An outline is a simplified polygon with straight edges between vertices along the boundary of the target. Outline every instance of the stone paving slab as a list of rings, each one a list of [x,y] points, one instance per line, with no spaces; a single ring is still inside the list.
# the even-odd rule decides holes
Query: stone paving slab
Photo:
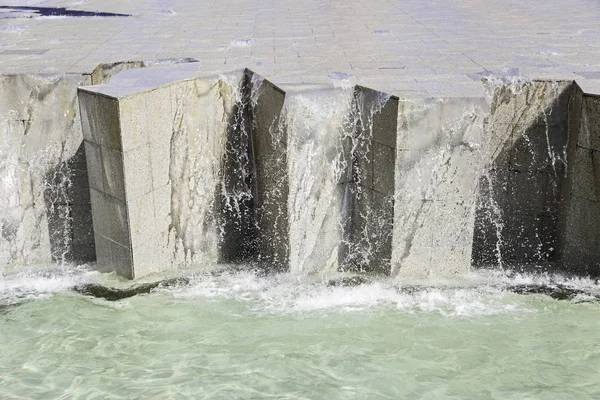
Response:
[[[108,13],[130,14],[130,17],[91,17],[43,16],[35,12],[0,8],[0,73],[37,73],[90,72],[101,62],[187,57],[199,59],[203,71],[221,72],[248,67],[281,86],[307,83],[337,85],[358,84],[406,97],[481,96],[481,83],[471,77],[486,71],[518,74],[531,78],[575,79],[586,91],[600,93],[600,3],[595,0],[576,0],[565,2],[506,0],[374,0],[370,1],[266,0],[209,0],[200,2],[191,0],[138,0],[131,3],[117,0],[27,1],[7,0],[1,6],[54,7]]]

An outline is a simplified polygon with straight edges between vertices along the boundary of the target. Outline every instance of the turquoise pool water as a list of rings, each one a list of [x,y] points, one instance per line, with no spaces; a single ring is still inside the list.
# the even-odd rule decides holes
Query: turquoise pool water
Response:
[[[81,268],[61,273],[30,273],[4,277],[0,284],[0,300],[5,306],[0,310],[0,399],[80,399],[146,398],[267,399],[577,399],[600,398],[600,305],[592,296],[580,295],[561,301],[542,295],[522,295],[503,290],[509,284],[534,282],[545,278],[474,275],[452,286],[417,287],[407,291],[400,281],[381,280],[352,287],[332,286],[288,274],[266,277],[247,272],[193,276],[189,283],[114,302],[83,296],[68,290],[75,283],[112,280]],[[566,280],[562,283],[598,294],[598,285],[588,280]]]

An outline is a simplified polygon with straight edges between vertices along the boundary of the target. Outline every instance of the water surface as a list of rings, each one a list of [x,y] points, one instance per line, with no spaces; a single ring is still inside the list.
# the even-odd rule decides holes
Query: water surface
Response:
[[[22,275],[0,281],[0,299],[6,306],[0,310],[0,398],[209,398],[410,399],[459,398],[498,399],[568,399],[600,398],[600,305],[590,297],[578,296],[568,301],[558,301],[544,295],[519,295],[501,289],[503,284],[533,281],[527,276],[478,278],[461,287],[432,287],[406,291],[398,282],[382,280],[354,287],[330,286],[290,275],[262,277],[250,272],[195,276],[190,283],[115,302],[88,297],[66,290],[73,284],[101,279],[96,273],[80,270],[62,274]],[[566,284],[598,291],[593,282],[577,279]]]

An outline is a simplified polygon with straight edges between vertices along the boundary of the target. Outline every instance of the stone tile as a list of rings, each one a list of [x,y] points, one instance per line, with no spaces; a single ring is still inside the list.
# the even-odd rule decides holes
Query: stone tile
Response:
[[[153,185],[150,144],[144,144],[127,151],[123,155],[123,160],[126,195],[128,202],[153,191]]]
[[[154,197],[152,193],[149,193],[139,196],[134,199],[128,200],[128,213],[132,247],[135,249],[139,246],[147,242],[159,232],[157,225],[155,207]]]
[[[123,154],[119,151],[114,150],[100,145],[100,151],[102,159],[102,167],[103,191],[107,194],[120,200],[124,201],[126,200],[125,193],[125,184],[123,166]]]
[[[374,142],[373,147],[373,189],[376,191],[383,194],[391,194],[394,192],[395,178],[395,169],[396,149]]]
[[[93,222],[95,234],[103,236],[128,248],[130,244],[130,238],[127,212],[124,203],[120,201],[94,189],[91,189],[91,201],[93,213]]]
[[[576,196],[584,198],[591,201],[600,201],[600,153],[583,147],[577,147],[575,154],[575,164],[573,172],[573,179],[572,194]]]

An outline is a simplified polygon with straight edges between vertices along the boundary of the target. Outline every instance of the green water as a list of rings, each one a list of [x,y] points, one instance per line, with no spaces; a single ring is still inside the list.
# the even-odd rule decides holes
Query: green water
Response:
[[[398,282],[377,282],[354,287],[334,287],[306,282],[292,276],[258,277],[248,272],[214,277],[200,277],[185,285],[115,302],[85,297],[67,290],[74,278],[38,277],[4,282],[0,289],[5,299],[18,298],[20,304],[0,310],[0,399],[92,399],[135,398],[174,399],[197,398],[224,399],[302,398],[309,399],[577,399],[600,398],[600,304],[582,299],[561,302],[542,295],[517,295],[482,283],[469,288],[427,288],[409,294],[398,290]]]

